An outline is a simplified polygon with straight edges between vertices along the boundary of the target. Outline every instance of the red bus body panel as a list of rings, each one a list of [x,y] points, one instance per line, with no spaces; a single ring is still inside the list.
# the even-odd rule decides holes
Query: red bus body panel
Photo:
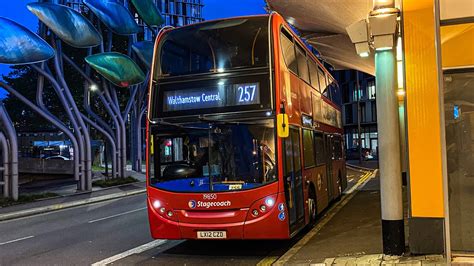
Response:
[[[225,231],[228,239],[288,239],[296,232],[290,232],[283,177],[283,153],[282,138],[276,137],[278,177],[277,181],[260,187],[249,190],[231,192],[205,193],[178,193],[160,190],[149,185],[149,137],[147,137],[147,200],[150,229],[152,237],[158,239],[196,239],[199,231]],[[272,47],[273,51],[272,60],[274,74],[271,81],[274,92],[274,114],[281,114],[280,103],[285,103],[285,110],[289,117],[290,124],[300,126],[302,114],[313,116],[311,98],[312,88],[288,70],[282,57],[280,45],[280,27],[287,24],[279,14],[271,14]],[[303,170],[303,187],[304,203],[308,201],[308,190],[310,185],[316,186],[317,199],[317,213],[328,207],[329,199],[327,195],[328,185],[325,166],[319,166],[308,170]],[[211,201],[225,202],[230,201],[230,206],[220,207],[193,207],[192,201],[211,202],[202,197],[210,194],[216,195],[217,199]],[[320,123],[319,130],[324,132],[342,134],[342,129]],[[262,213],[259,209],[267,197],[273,197],[275,204]],[[333,176],[342,170],[345,177],[345,164],[343,160],[339,163],[333,164]],[[309,223],[309,215],[308,204],[304,204],[305,212],[305,224]],[[162,35],[157,38],[155,45],[155,53]],[[318,188],[318,175],[324,177]],[[253,209],[260,212],[256,218],[252,213]],[[154,207],[154,201],[160,201],[159,208]],[[278,204],[284,204],[284,210],[278,210]],[[149,118],[147,124],[147,136],[149,136]],[[155,65],[153,61],[151,74],[152,78]],[[325,98],[321,97],[324,101],[336,106]],[[159,212],[162,207],[166,209],[165,213]],[[169,211],[173,212],[171,218],[167,215]],[[278,216],[284,212],[284,219]],[[339,191],[334,191],[334,195],[339,195]],[[150,82],[150,94],[152,89],[152,82]],[[301,153],[301,162],[304,157]]]
[[[197,231],[226,231],[227,235],[227,239],[258,239],[267,238],[284,239],[289,237],[288,224],[288,219],[281,220],[277,217],[280,212],[277,207],[279,203],[284,203],[284,197],[283,193],[278,193],[278,182],[277,182],[258,188],[246,191],[217,193],[175,193],[158,190],[152,187],[148,188],[148,209],[150,220],[150,230],[154,238],[175,239],[197,239]],[[222,207],[191,207],[190,201],[199,202],[231,202],[230,206]],[[272,208],[268,208],[265,212],[260,211],[259,207],[263,204],[265,199],[269,196],[273,198],[275,203]],[[213,200],[209,200],[203,199],[203,194],[212,194],[218,197]],[[157,210],[153,206],[153,202],[157,200],[160,202],[160,206]],[[256,218],[251,213],[252,210],[258,210],[259,214]],[[162,207],[166,208],[166,212],[161,215],[159,209]],[[168,210],[173,212],[172,219],[167,216]]]

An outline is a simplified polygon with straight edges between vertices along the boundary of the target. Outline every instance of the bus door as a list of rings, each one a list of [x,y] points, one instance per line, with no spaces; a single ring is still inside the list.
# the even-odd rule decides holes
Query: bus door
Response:
[[[328,190],[328,198],[330,202],[334,197],[333,188],[334,187],[333,180],[333,151],[333,146],[332,139],[331,135],[329,135],[325,134],[325,141],[326,159],[327,183],[328,187],[327,192]]]
[[[290,133],[289,137],[283,140],[284,151],[283,155],[284,165],[284,171],[285,193],[287,201],[288,211],[290,226],[290,232],[294,232],[295,230],[299,229],[302,224],[304,224],[304,203],[303,184],[302,175],[301,156],[300,137],[299,130],[295,128],[290,128]]]

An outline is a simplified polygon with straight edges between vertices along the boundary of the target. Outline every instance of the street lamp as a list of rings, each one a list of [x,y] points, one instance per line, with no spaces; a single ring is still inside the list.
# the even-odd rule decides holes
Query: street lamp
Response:
[[[97,84],[93,83],[94,84],[91,84],[89,88],[90,90],[90,91],[94,92],[98,90],[98,88]]]

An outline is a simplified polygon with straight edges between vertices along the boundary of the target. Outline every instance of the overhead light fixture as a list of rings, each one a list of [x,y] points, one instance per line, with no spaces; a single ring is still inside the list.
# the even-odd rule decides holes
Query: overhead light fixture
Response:
[[[355,46],[357,54],[362,57],[369,57],[371,48],[377,51],[391,50],[395,45],[395,39],[397,31],[397,27],[398,23],[397,19],[399,10],[395,8],[387,8],[387,12],[379,13],[371,13],[368,19],[362,19],[348,26],[346,30],[352,42]],[[389,0],[385,1],[378,1],[379,5],[384,6],[390,6],[393,1]]]
[[[362,19],[350,25],[346,28],[346,30],[351,40],[351,42],[355,44],[356,51],[359,56],[364,57],[368,57],[370,53],[369,38],[367,21],[364,19]]]
[[[373,37],[373,46],[375,50],[379,51],[384,50],[388,50],[393,48],[395,44],[395,34],[397,30],[397,20],[398,14],[394,13],[395,14],[387,14],[372,16],[369,17],[369,23],[371,34]]]

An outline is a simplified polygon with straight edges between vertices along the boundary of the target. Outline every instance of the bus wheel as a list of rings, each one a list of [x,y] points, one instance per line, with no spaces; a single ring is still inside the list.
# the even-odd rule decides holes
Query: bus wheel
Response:
[[[309,225],[312,226],[316,223],[317,211],[316,198],[316,194],[313,186],[310,186],[308,198],[309,220]]]

